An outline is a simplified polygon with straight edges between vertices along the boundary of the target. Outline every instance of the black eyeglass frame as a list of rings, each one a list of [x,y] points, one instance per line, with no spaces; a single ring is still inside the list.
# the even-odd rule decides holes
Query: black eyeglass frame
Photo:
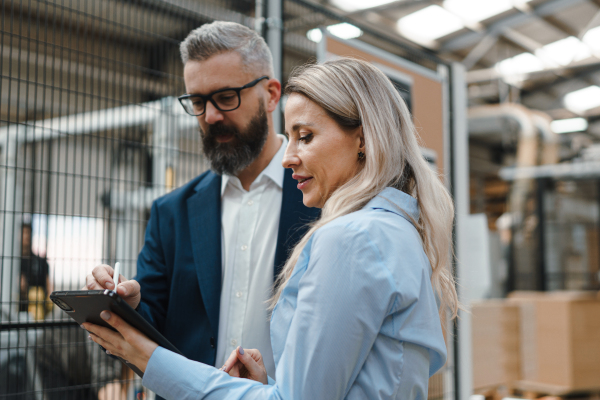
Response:
[[[254,86],[264,79],[270,79],[267,75],[260,77],[241,87],[233,88],[226,88],[215,91],[207,95],[195,94],[185,94],[178,97],[180,103],[186,112],[190,115],[195,116],[199,116],[203,115],[206,111],[206,105],[209,100],[217,110],[224,112],[233,111],[241,106],[241,97],[240,92],[246,88],[250,88]],[[226,91],[236,91],[238,98],[238,105],[234,108],[225,110],[219,107],[212,97],[216,94],[221,93]],[[204,103],[204,112],[197,114],[190,113],[184,104],[183,101],[192,98],[200,98]]]

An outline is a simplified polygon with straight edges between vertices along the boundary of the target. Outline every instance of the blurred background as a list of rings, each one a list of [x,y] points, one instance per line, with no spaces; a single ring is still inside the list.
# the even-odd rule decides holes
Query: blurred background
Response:
[[[79,289],[95,264],[121,262],[126,277],[133,277],[152,201],[206,171],[195,118],[186,115],[175,98],[185,92],[178,46],[191,30],[213,20],[236,21],[262,33],[274,54],[275,74],[284,84],[295,66],[350,55],[371,61],[390,77],[408,104],[420,134],[423,155],[449,187],[456,203],[455,264],[459,295],[465,307],[457,324],[447,324],[448,364],[430,380],[429,399],[600,398],[600,56],[600,0],[2,0],[0,10],[0,399],[154,399],[130,370],[107,357],[47,298],[53,290]],[[282,132],[282,114],[278,110],[274,121]]]

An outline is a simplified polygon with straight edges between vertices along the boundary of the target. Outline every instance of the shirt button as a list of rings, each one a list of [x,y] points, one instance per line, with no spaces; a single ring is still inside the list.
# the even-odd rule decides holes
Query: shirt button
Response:
[[[249,247],[246,245],[242,245],[241,248],[242,251],[244,251]]]
[[[248,206],[252,206],[254,204],[253,200],[249,200],[247,203]]]
[[[242,298],[243,293],[240,291],[239,290],[236,294],[236,297],[240,298],[241,296]]]
[[[232,339],[230,343],[231,343],[232,346],[236,346],[237,344],[237,340],[233,339]]]

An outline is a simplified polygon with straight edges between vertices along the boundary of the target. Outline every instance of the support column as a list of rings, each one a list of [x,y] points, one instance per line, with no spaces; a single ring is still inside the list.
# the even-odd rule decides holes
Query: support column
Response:
[[[469,152],[468,141],[466,72],[465,67],[458,63],[453,63],[451,67],[451,92],[452,110],[451,121],[452,133],[451,137],[452,155],[452,192],[455,204],[456,226],[455,252],[456,256],[456,274],[458,282],[457,290],[459,299],[463,305],[468,306],[471,298],[468,288],[462,287],[461,282],[468,279],[466,268],[461,262],[470,251],[467,226],[470,209],[469,190]],[[457,322],[457,334],[455,338],[455,366],[456,370],[455,387],[457,400],[468,400],[472,392],[471,316],[471,314],[459,311],[460,318]]]
[[[282,4],[282,0],[268,0],[267,17],[266,21],[267,29],[267,43],[271,51],[273,59],[274,77],[281,81],[282,79],[283,28],[283,22],[282,17],[283,13]],[[276,109],[273,113],[273,120],[275,129],[277,133],[281,133],[283,131],[282,126],[282,118],[280,104],[278,104]]]

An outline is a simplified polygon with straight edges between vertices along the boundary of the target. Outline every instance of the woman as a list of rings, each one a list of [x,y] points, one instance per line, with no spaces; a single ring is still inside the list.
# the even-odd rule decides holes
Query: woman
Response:
[[[143,384],[160,395],[170,398],[285,399],[426,399],[428,378],[445,363],[446,353],[435,292],[442,304],[442,314],[449,310],[456,317],[457,299],[449,264],[453,207],[447,191],[422,157],[408,110],[394,86],[384,74],[367,62],[351,59],[340,59],[306,67],[288,82],[285,115],[286,130],[290,139],[283,162],[284,167],[293,169],[306,206],[323,208],[321,216],[295,248],[276,283],[271,322],[271,340],[277,369],[275,381],[267,377],[258,351],[237,348],[221,370],[186,359],[159,347],[114,315],[104,312],[103,317],[120,332],[85,324],[93,340],[145,371]]]

